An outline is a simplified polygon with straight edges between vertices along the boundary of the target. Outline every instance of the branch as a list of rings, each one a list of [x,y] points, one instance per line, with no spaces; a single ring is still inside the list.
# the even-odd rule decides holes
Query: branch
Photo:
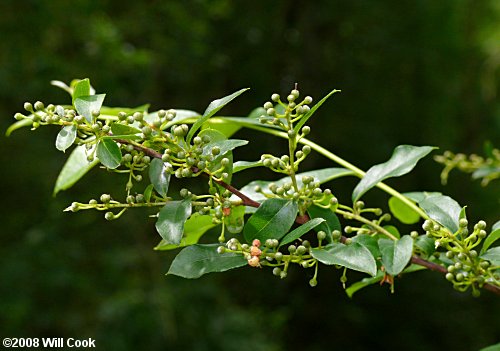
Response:
[[[213,180],[218,184],[231,192],[242,200],[242,205],[258,208],[260,203],[250,198],[242,193],[231,185],[219,180]],[[423,259],[413,254],[411,261],[413,263],[425,267],[430,270],[438,272],[445,275],[447,272],[446,268],[440,265]],[[132,143],[130,141],[122,139],[116,139],[116,141],[120,143],[133,145],[134,149],[142,152],[151,157],[162,159],[162,154],[152,149]],[[500,296],[500,287],[487,283],[483,284],[484,289],[492,292]],[[302,225],[310,220],[309,215],[305,214],[297,216],[295,222]],[[341,242],[344,243],[347,237],[343,236],[341,238]],[[192,167],[195,173],[199,171],[196,167]],[[210,176],[207,173],[202,173],[206,176]]]

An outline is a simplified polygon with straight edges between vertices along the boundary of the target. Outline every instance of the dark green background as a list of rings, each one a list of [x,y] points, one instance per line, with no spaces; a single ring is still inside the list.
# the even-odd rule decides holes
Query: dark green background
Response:
[[[145,1],[126,4],[122,1],[5,1],[0,2],[0,130],[5,130],[25,102],[69,103],[67,93],[49,86],[49,81],[89,77],[98,92],[107,92],[106,105],[134,106],[149,102],[152,108],[185,108],[202,111],[210,101],[246,86],[253,89],[223,110],[225,114],[244,115],[267,100],[273,91],[285,95],[297,81],[302,92],[318,100],[333,88],[342,89],[311,119],[312,139],[364,169],[387,159],[397,144],[434,145],[446,150],[480,153],[485,139],[499,145],[500,125],[499,82],[500,3],[494,0],[344,1]],[[163,349],[168,350],[367,350],[475,350],[500,340],[500,299],[487,292],[477,299],[456,292],[438,273],[422,272],[396,280],[396,293],[392,296],[387,287],[372,286],[348,300],[339,283],[340,272],[328,267],[320,270],[319,285],[313,289],[308,286],[310,272],[294,269],[285,281],[272,277],[270,270],[243,268],[231,273],[207,276],[194,281],[164,276],[174,254],[151,251],[160,238],[143,212],[127,213],[122,220],[107,223],[99,213],[61,213],[74,200],[86,201],[104,192],[120,194],[126,181],[95,169],[84,182],[52,199],[52,188],[65,157],[52,146],[58,130],[45,127],[34,133],[26,129],[0,140],[2,199],[0,250],[0,337],[94,337],[99,350]],[[453,174],[447,187],[439,184],[440,167],[429,158],[421,162],[412,174],[387,182],[403,191],[442,191],[468,207],[470,220],[498,221],[500,184],[492,183],[486,190],[463,174]],[[283,142],[244,130],[237,137],[251,139],[253,145],[234,152],[238,159],[257,159],[261,151],[284,150]],[[330,184],[341,201],[348,202],[354,179]],[[304,164],[305,170],[333,165],[317,154]],[[388,197],[375,190],[365,197],[370,204],[384,204]],[[250,171],[233,180],[240,187],[253,176]],[[361,277],[352,273],[352,281]]]

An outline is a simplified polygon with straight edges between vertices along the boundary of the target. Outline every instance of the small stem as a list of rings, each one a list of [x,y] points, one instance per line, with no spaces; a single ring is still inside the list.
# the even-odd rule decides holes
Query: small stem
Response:
[[[341,210],[337,209],[336,208],[335,212],[341,215],[345,218],[354,219],[358,221],[366,224],[372,227],[382,234],[383,234],[394,241],[398,239],[392,234],[384,228],[377,224],[359,215]]]

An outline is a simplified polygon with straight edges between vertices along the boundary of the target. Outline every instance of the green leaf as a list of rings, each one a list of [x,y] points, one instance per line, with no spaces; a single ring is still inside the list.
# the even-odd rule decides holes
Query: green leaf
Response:
[[[258,167],[262,166],[262,161],[258,160],[260,161],[238,161],[233,164],[233,174],[250,168]]]
[[[242,125],[233,121],[229,120],[224,117],[218,118],[212,118],[207,120],[204,124],[202,128],[209,128],[214,129],[219,131],[223,134],[228,138],[229,138],[233,135],[239,130],[243,127]],[[259,107],[251,111],[249,115],[245,118],[255,120],[264,114],[265,114],[265,108]]]
[[[496,343],[498,344],[491,345],[481,349],[478,351],[500,351],[500,343]]]
[[[367,277],[349,286],[345,291],[349,298],[353,298],[351,297],[358,291],[368,286],[372,285],[381,281],[384,276],[384,272],[378,271],[376,276],[374,277]]]
[[[398,198],[393,196],[388,200],[389,207],[393,215],[401,222],[405,224],[413,224],[417,223],[420,219],[419,213],[417,213],[410,207],[404,202]]]
[[[178,254],[174,260],[167,274],[169,274],[191,279],[198,278],[205,274],[215,272],[222,272],[247,265],[247,261],[241,254],[227,253],[219,254],[217,251],[218,244],[204,245],[197,244],[186,247]]]
[[[142,133],[140,129],[127,125],[126,125],[119,123],[113,123],[111,126],[111,132],[115,135],[133,135]]]
[[[487,260],[491,262],[491,264],[495,266],[499,266],[500,264],[500,245],[499,247],[495,247],[490,249],[486,251],[480,256],[483,260]]]
[[[170,180],[171,174],[167,172],[167,168],[171,165],[167,162],[164,162],[160,159],[156,158],[151,161],[149,169],[149,176],[150,180],[153,185],[155,190],[163,197],[167,196]]]
[[[483,244],[481,251],[481,253],[485,252],[496,240],[500,239],[500,227],[499,229],[493,230],[486,238]]]
[[[408,193],[403,193],[403,195],[414,201],[418,203],[419,202],[429,197],[438,195],[442,195],[442,193],[438,192],[406,192]]]
[[[189,144],[194,135],[206,121],[231,101],[250,88],[245,88],[225,97],[212,101],[204,112],[203,116],[196,121],[189,131],[186,140]]]
[[[20,120],[10,125],[6,131],[5,135],[8,137],[12,134],[11,133],[18,129],[25,127],[32,126],[33,122],[34,121],[30,118],[27,118]],[[31,114],[30,117],[32,116]]]
[[[244,228],[244,224],[245,206],[237,206],[232,208],[230,213],[229,216],[224,217],[224,222],[229,232],[233,234],[237,234],[241,232]]]
[[[367,248],[375,258],[379,257],[380,255],[380,250],[379,250],[377,238],[369,235],[363,234],[359,234],[351,238],[353,243],[354,242],[359,243]]]
[[[295,132],[299,133],[298,132],[300,129],[307,121],[316,111],[329,97],[335,93],[340,92],[340,90],[338,90],[334,89],[329,93],[321,100],[313,106],[307,114],[301,118],[294,128]]]
[[[226,171],[229,175],[227,182],[231,183],[230,182],[232,177],[232,172],[233,174],[232,168],[233,158],[232,151],[230,150],[226,152],[221,148],[220,154],[211,162],[210,171],[214,172],[221,168],[221,160],[226,157],[230,162],[229,166],[225,168],[225,173]],[[216,146],[221,144],[228,139],[220,132],[216,130],[208,129],[200,131],[199,136],[201,137],[205,136],[209,136],[211,141],[210,144]],[[229,149],[230,144],[226,145]]]
[[[325,222],[325,219],[321,218],[313,218],[304,224],[298,227],[292,231],[290,232],[281,240],[280,245],[281,246],[291,243],[299,238],[320,224]]]
[[[460,214],[462,209],[460,205],[454,200],[450,197],[442,195],[436,195],[434,196],[430,196],[421,201],[418,202],[418,204],[430,218],[436,221],[445,227],[449,229],[453,233],[457,231],[459,227],[458,223]]]
[[[93,95],[83,96],[79,97],[74,100],[74,106],[76,110],[80,115],[84,116],[89,123],[93,122],[94,118],[92,115],[92,111],[100,111],[103,102],[105,98],[106,94],[101,94],[97,95]]]
[[[493,223],[492,229],[493,231],[497,229],[500,229],[500,221],[497,221],[494,225]]]
[[[187,198],[180,201],[173,201],[169,202],[160,210],[156,224],[156,228],[161,237],[165,240],[165,243],[179,245],[182,238],[186,220],[191,216],[192,207],[191,202],[191,198]]]
[[[297,215],[298,207],[296,202],[290,201],[283,199],[272,198],[263,202],[257,210],[248,220],[243,231],[244,236],[247,242],[251,242],[255,239],[258,239],[263,242],[268,239],[281,239],[289,230],[293,224]]]
[[[390,225],[386,225],[382,227],[385,229],[394,236],[399,239],[401,236],[397,227]]]
[[[65,152],[74,142],[76,138],[77,134],[77,129],[76,125],[73,124],[71,125],[66,126],[60,130],[57,136],[55,145],[58,150]]]
[[[184,227],[183,237],[178,245],[168,244],[163,238],[160,242],[153,250],[171,250],[191,245],[198,243],[199,239],[209,230],[216,226],[212,221],[212,216],[208,215],[200,215],[196,213],[185,222]]]
[[[96,159],[91,162],[87,161],[86,149],[84,145],[80,145],[75,148],[70,155],[67,160],[58,176],[53,193],[54,197],[60,190],[65,190],[69,188],[73,185],[80,179],[92,168],[100,161]]]
[[[144,196],[145,202],[150,202],[150,201],[152,194],[153,188],[154,188],[153,184],[149,184],[144,191]]]
[[[123,107],[116,107],[102,106],[101,109],[101,115],[114,116],[119,116],[117,115],[121,112],[127,113],[125,114],[131,115],[136,112],[141,112],[146,113],[150,105],[149,104],[145,104],[133,108]]]
[[[411,258],[413,249],[413,240],[410,236],[406,235],[400,239],[395,241],[388,239],[379,239],[378,244],[381,254],[383,264],[387,273],[393,276],[395,276],[402,272],[405,267],[409,262]]]
[[[98,142],[96,153],[97,157],[102,164],[106,167],[110,169],[114,169],[118,167],[121,163],[122,155],[119,147],[117,143],[110,139],[103,139]]]
[[[231,139],[227,140],[213,141],[207,144],[203,149],[203,155],[206,156],[210,154],[213,147],[217,147],[221,150],[219,155],[224,155],[228,152],[238,147],[248,144],[248,141],[244,140],[234,139]]]
[[[333,243],[328,245],[321,249],[315,248],[311,249],[311,255],[323,264],[332,265],[339,265],[354,270],[367,273],[373,276],[375,276],[377,272],[377,267],[375,259],[369,250],[364,246],[355,242],[348,245],[340,243]]]
[[[330,209],[322,208],[316,205],[312,205],[307,209],[308,215],[309,213],[310,218],[323,218],[326,222],[321,224],[317,227],[317,231],[324,231],[327,235],[326,239],[328,243],[332,242],[332,233],[335,229],[341,231],[341,225],[339,220],[335,213]]]
[[[428,256],[432,255],[435,251],[436,247],[435,246],[435,240],[432,238],[423,235],[420,236],[419,235],[415,241],[415,246],[422,252],[426,255]]]
[[[72,96],[72,100],[74,106],[75,104],[75,100],[79,98],[84,96],[88,96],[92,95],[91,92],[90,80],[87,78],[75,82],[75,84],[71,84],[72,86],[71,90]],[[52,84],[61,87],[61,85],[59,84]]]
[[[429,154],[436,147],[424,146],[420,147],[408,145],[401,145],[396,147],[389,161],[374,166],[369,169],[353,191],[352,198],[353,202],[357,201],[362,195],[382,181],[388,178],[401,176],[411,171],[415,166],[419,160]]]
[[[296,174],[297,182],[299,187],[303,187],[302,178],[304,176],[310,176],[314,177],[314,181],[322,184],[337,178],[353,175],[354,173],[348,169],[342,168],[325,168],[327,169],[322,169],[305,172]],[[266,199],[266,197],[260,193],[255,192],[255,187],[260,186],[263,190],[267,190],[270,183],[275,183],[278,187],[290,181],[290,177],[285,177],[275,181],[260,181],[262,180],[253,181],[244,186],[240,191],[254,200],[260,202]],[[271,193],[268,190],[267,193]]]

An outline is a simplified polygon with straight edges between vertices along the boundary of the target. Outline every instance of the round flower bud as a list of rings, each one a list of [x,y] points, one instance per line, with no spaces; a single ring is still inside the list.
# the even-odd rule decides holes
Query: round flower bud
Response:
[[[487,232],[485,230],[481,229],[478,234],[479,238],[483,239],[484,238],[487,236]]]
[[[296,136],[296,132],[292,129],[290,129],[287,133],[289,138],[294,138]]]
[[[195,145],[199,145],[202,144],[202,138],[198,136],[197,135],[194,139],[193,137],[193,142]]]
[[[269,110],[267,109],[273,108],[274,105],[270,102],[267,102],[263,105],[264,109]]]
[[[163,162],[167,162],[170,158],[170,155],[168,154],[163,154],[162,156],[162,160]]]
[[[44,104],[40,101],[36,101],[38,102],[35,102],[34,106],[35,110],[40,111],[38,110],[43,110],[44,108]]]
[[[281,268],[277,267],[274,267],[273,270],[273,275],[277,276],[281,276],[280,275],[282,271]]]
[[[291,94],[287,96],[287,99],[289,102],[293,102],[294,101],[296,97],[293,95]]]
[[[281,99],[280,98],[279,94],[274,93],[273,95],[272,93],[271,100],[277,102]]]
[[[210,136],[206,135],[203,135],[202,140],[204,144],[206,144],[210,142],[211,140]]]
[[[152,132],[152,131],[151,127],[147,126],[144,126],[142,129],[142,133],[147,136],[148,134],[149,136]]]
[[[179,193],[182,198],[186,198],[189,194],[189,193],[188,189],[184,188],[182,188]]]
[[[311,104],[313,100],[311,96],[306,96],[303,101],[305,105],[306,104]]]
[[[223,254],[225,252],[225,248],[224,246],[220,246],[217,248],[217,252],[220,254]]]
[[[20,113],[16,113],[14,116],[15,119],[17,120],[21,120],[25,118],[25,116]]]
[[[306,105],[303,105],[302,108],[302,114],[306,114],[310,112],[310,107]]]
[[[120,121],[124,121],[127,117],[127,114],[126,113],[122,111],[123,112],[119,112],[118,114],[118,118]]]
[[[486,222],[482,220],[481,220],[474,226],[477,227],[479,229],[485,229],[486,227]]]
[[[272,116],[274,116],[276,111],[275,110],[274,108],[268,108],[266,111],[267,115]]]
[[[251,246],[250,249],[250,254],[253,256],[260,256],[262,252],[259,248],[255,246]]]
[[[220,154],[220,150],[221,151],[219,147],[215,146],[213,148],[212,146],[211,153],[215,156],[217,155]]]
[[[296,152],[295,155],[297,159],[299,159],[303,157],[304,155],[304,153],[303,152],[299,150],[299,151]]]
[[[228,158],[224,158],[221,160],[221,164],[223,167],[227,167],[229,165],[230,161]]]
[[[283,254],[280,252],[276,252],[275,257],[275,258],[277,261],[281,261],[283,257]]]
[[[468,223],[467,219],[465,218],[461,218],[459,221],[459,226],[463,228],[466,227],[467,227]]]
[[[144,116],[143,115],[141,112],[135,112],[133,115],[134,120],[137,121],[142,121]]]
[[[306,145],[302,148],[302,152],[306,155],[308,155],[311,151],[311,150],[310,146]]]
[[[106,212],[105,215],[105,219],[109,221],[115,219],[115,217],[113,213],[111,212]]]
[[[310,286],[313,287],[317,286],[317,280],[313,278],[313,279],[310,280],[309,283]]]
[[[33,105],[31,103],[27,102],[25,102],[24,105],[24,109],[29,112],[33,112]]]
[[[111,196],[108,194],[102,194],[100,197],[100,201],[103,203],[109,203],[111,200]]]
[[[252,246],[259,247],[260,247],[261,243],[259,239],[254,239],[252,242]]]
[[[248,260],[248,264],[253,267],[260,267],[260,260],[258,256],[253,256]]]
[[[110,127],[109,125],[105,125],[102,127],[102,131],[105,133],[109,133],[110,131]]]
[[[311,129],[310,128],[309,126],[305,126],[302,128],[302,132],[304,135],[308,135],[309,134]]]
[[[297,249],[295,245],[292,245],[288,246],[288,251],[293,254],[295,252],[296,252]]]
[[[318,240],[322,241],[323,240],[326,238],[326,233],[323,231],[318,231],[317,236]]]
[[[291,92],[291,96],[292,95],[296,98],[298,98],[300,93],[299,92],[297,89],[293,89]]]
[[[445,276],[445,277],[448,281],[452,281],[456,278],[455,277],[452,273],[447,273]]]
[[[297,248],[297,254],[302,255],[303,255],[307,252],[307,248],[305,246],[301,245],[300,244]]]

